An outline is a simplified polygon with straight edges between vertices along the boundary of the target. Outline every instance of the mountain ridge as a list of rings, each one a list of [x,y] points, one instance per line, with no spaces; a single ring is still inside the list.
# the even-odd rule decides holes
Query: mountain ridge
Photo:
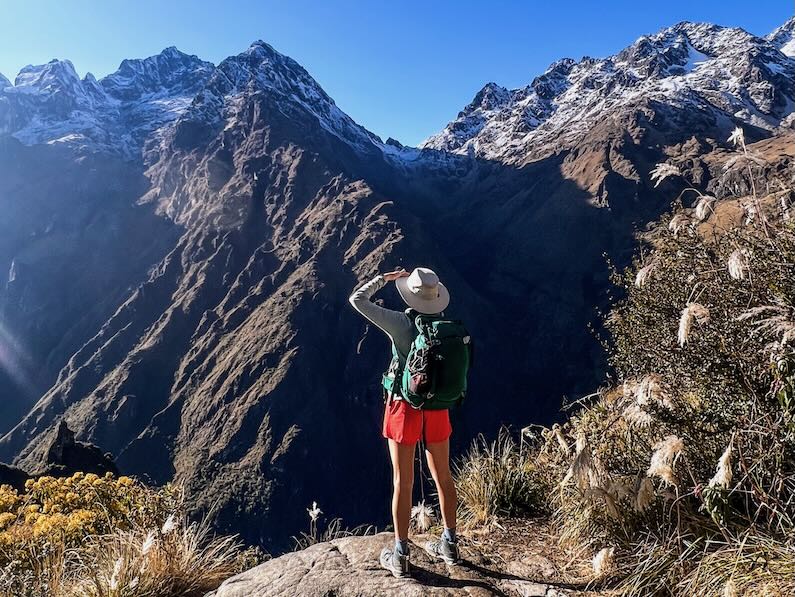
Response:
[[[795,61],[779,52],[773,41],[754,36],[739,28],[727,28],[705,23],[682,22],[652,35],[642,36],[622,51],[603,59],[584,58],[578,62],[567,58],[555,62],[529,85],[511,90],[489,82],[474,99],[444,130],[422,143],[421,147],[463,154],[472,152],[483,157],[510,161],[540,155],[553,150],[550,144],[574,145],[605,110],[629,109],[642,100],[678,102],[726,119],[725,128],[730,128],[732,119],[769,130],[792,124],[784,119],[792,114]],[[781,28],[782,33],[792,27],[792,19]]]
[[[89,72],[81,80],[70,60],[54,60],[42,65],[30,65],[22,68],[13,85],[0,89],[0,134],[10,134],[27,145],[43,144],[62,144],[80,151],[101,151],[120,154],[134,159],[147,137],[170,122],[184,110],[213,65],[172,48],[147,58],[122,61],[118,70],[98,80]]]
[[[795,17],[792,17],[782,25],[766,36],[766,38],[777,46],[782,53],[791,57],[795,57]]]
[[[511,155],[526,149],[529,141],[520,139],[542,127],[561,108],[554,105],[574,85],[577,91],[594,83],[630,87],[650,76],[659,80],[684,78],[683,83],[673,80],[655,89],[645,88],[643,98],[661,94],[675,96],[688,86],[688,75],[734,51],[747,51],[753,45],[761,54],[751,67],[768,66],[764,81],[755,82],[757,95],[717,107],[721,109],[738,108],[747,112],[739,117],[764,128],[774,127],[776,103],[795,101],[790,96],[765,98],[771,87],[766,84],[780,75],[793,79],[793,64],[765,54],[765,45],[781,50],[783,55],[795,53],[795,16],[762,39],[741,29],[684,21],[651,35],[644,35],[622,51],[603,59],[585,57],[578,62],[568,57],[558,60],[526,86],[510,90],[489,82],[445,129],[422,142],[418,149],[433,149],[465,154],[472,149],[487,158],[512,159]],[[224,84],[251,84],[251,80],[233,82],[245,69],[232,72],[244,56],[259,54],[259,59],[274,68],[275,77],[269,84],[267,76],[258,78],[259,87],[292,94],[311,110],[320,108],[319,118],[333,130],[344,129],[343,136],[354,134],[362,149],[371,143],[387,156],[410,161],[417,158],[413,148],[388,145],[345,115],[299,64],[278,52],[265,42],[257,39],[243,53],[227,58],[216,66],[171,46],[160,53],[143,59],[124,59],[116,71],[98,80],[89,73],[80,81],[70,61],[53,60],[45,65],[23,67],[14,85],[6,86],[4,99],[34,87],[34,83],[57,80],[62,91],[71,87],[74,97],[59,109],[102,103],[100,95],[103,91],[117,101],[127,101],[141,97],[145,91],[158,95],[167,108],[156,118],[163,127],[190,112],[201,87],[216,74],[216,87],[223,90]],[[57,135],[60,131],[34,127],[10,132],[25,142],[64,142],[86,146],[79,133]],[[133,158],[143,141],[123,143],[119,148],[106,139],[95,139],[98,149],[118,151]],[[107,137],[106,123],[82,122],[77,118],[71,128],[84,128],[82,136]],[[175,77],[176,89],[155,85],[159,74]],[[509,120],[509,127],[490,131],[489,119]],[[280,77],[278,69],[284,66],[298,77]],[[563,122],[550,134],[569,134]],[[489,139],[499,146],[508,144],[507,150],[489,148]],[[0,133],[10,131],[10,126],[2,127],[3,117],[0,109]],[[144,79],[141,85],[124,85],[135,78]],[[549,142],[540,133],[535,143],[542,145]],[[55,70],[68,73],[61,77],[51,74]],[[573,71],[584,71],[572,79]],[[580,131],[574,131],[570,138],[575,139]],[[623,66],[614,73],[607,71]],[[181,71],[174,64],[185,66]]]

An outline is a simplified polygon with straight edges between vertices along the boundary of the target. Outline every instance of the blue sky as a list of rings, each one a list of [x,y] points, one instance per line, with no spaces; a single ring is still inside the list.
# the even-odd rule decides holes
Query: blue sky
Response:
[[[657,2],[642,0],[517,0],[513,1],[427,0],[423,1],[343,0],[228,0],[224,1],[186,0],[87,1],[83,0],[0,0],[0,72],[12,79],[23,65],[43,63],[55,57],[71,59],[80,75],[89,71],[100,77],[114,71],[122,59],[152,55],[171,45],[216,63],[245,49],[254,40],[263,39],[301,63],[351,117],[384,138],[391,136],[407,144],[415,144],[443,127],[489,80],[511,88],[525,85],[559,57],[605,56],[616,52],[641,36],[682,20],[707,21],[744,28],[755,34],[765,35],[793,15],[793,0],[668,0]]]

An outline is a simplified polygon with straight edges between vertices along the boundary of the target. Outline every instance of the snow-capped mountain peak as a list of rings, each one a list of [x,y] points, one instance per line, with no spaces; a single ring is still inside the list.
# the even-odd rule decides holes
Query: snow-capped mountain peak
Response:
[[[26,144],[64,144],[88,151],[107,151],[131,157],[139,155],[144,142],[147,138],[182,114],[214,69],[212,64],[181,52],[175,48],[168,48],[158,55],[142,59],[124,60],[117,71],[98,81],[90,72],[81,81],[71,61],[53,60],[43,65],[30,65],[22,69],[12,85],[4,78],[0,83],[0,134],[10,134]]]
[[[101,84],[110,96],[120,100],[128,101],[154,94],[188,94],[195,93],[211,74],[215,67],[212,63],[201,60],[197,56],[185,54],[173,46],[167,48],[157,55],[142,59],[124,59],[117,71],[101,80]]]
[[[23,68],[17,76],[14,83],[15,88],[20,92],[33,93],[37,92],[54,93],[60,91],[72,91],[80,84],[80,80],[71,61],[54,59],[43,65],[29,65]]]
[[[541,75],[533,80],[530,86],[541,99],[550,99],[562,93],[567,83],[567,78],[576,63],[572,58],[565,58],[555,62]]]
[[[297,107],[315,117],[323,128],[365,151],[384,147],[379,138],[358,125],[338,108],[334,102],[302,66],[263,41],[255,41],[244,52],[226,59],[217,66],[171,47],[149,58],[123,60],[117,71],[99,80],[89,73],[81,81],[71,62],[54,60],[45,65],[27,67],[18,75],[15,86],[0,80],[0,134],[10,134],[26,144],[67,144],[85,151],[105,151],[139,159],[147,141],[160,142],[168,126],[178,121],[198,121],[208,123],[235,120],[235,107],[242,103],[231,100],[246,95],[266,92],[288,107]]]
[[[524,87],[509,90],[494,82],[485,85],[444,130],[428,139],[421,147],[452,153],[512,161],[573,145],[598,123],[651,103],[715,117],[728,126],[733,122],[745,122],[767,130],[791,124],[795,97],[795,18],[762,39],[743,30],[702,23],[683,22],[643,37],[609,58],[560,59]],[[362,151],[380,151],[399,160],[416,159],[421,152],[384,143],[345,114],[301,65],[260,40],[216,66],[170,46],[153,57],[123,60],[117,71],[99,80],[89,73],[81,80],[68,59],[23,68],[13,84],[0,74],[0,135],[10,134],[26,144],[62,143],[92,151],[109,151],[138,159],[147,140],[162,140],[166,128],[176,122],[199,122],[225,126],[235,121],[239,99],[265,93],[289,113],[309,114],[325,129]]]
[[[288,111],[298,108],[315,117],[322,127],[362,150],[371,151],[374,146],[383,147],[380,139],[356,123],[336,106],[335,102],[303,67],[291,58],[280,53],[263,41],[259,40],[252,43],[244,52],[226,59],[219,64],[180,120],[197,122],[214,123],[224,122],[224,126],[232,126],[238,117],[236,110],[245,104],[242,99],[258,93],[268,94]]]
[[[469,113],[479,109],[482,110],[492,110],[501,108],[510,101],[510,94],[509,90],[494,83],[490,82],[483,87],[476,95],[472,102],[464,109],[463,113]]]
[[[653,36],[643,36],[630,46],[616,55],[611,61],[616,67],[626,69],[630,75],[643,79],[652,78],[661,79],[666,77],[683,75],[691,72],[699,65],[711,59],[718,51],[714,43],[710,43],[711,36],[715,34],[714,26],[709,25],[704,27],[685,22],[665,30]]]
[[[244,52],[226,59],[219,64],[217,70],[208,82],[207,87],[215,87],[227,94],[256,89],[269,89],[287,94],[291,94],[305,101],[314,102],[333,102],[303,67],[291,58],[280,53],[263,41],[259,40],[252,43]]]
[[[470,104],[445,129],[421,144],[425,148],[508,161],[524,160],[531,154],[544,154],[559,148],[573,145],[606,117],[614,117],[648,102],[680,108],[689,105],[694,113],[712,114],[723,122],[742,121],[770,131],[790,120],[795,105],[795,62],[782,54],[777,46],[785,47],[793,29],[791,21],[767,39],[758,38],[743,30],[702,23],[682,22],[652,35],[645,35],[617,54],[601,59],[585,57],[578,62],[568,59],[556,62],[526,87],[508,90],[492,83],[484,87]]]
[[[783,25],[768,35],[766,39],[768,40],[784,54],[790,57],[795,57],[795,17],[792,17]]]

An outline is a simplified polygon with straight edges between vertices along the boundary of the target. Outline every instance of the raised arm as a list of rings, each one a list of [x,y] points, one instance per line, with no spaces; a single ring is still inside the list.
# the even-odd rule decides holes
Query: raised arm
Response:
[[[349,298],[349,302],[358,312],[393,339],[406,324],[406,315],[401,311],[396,311],[384,308],[371,301],[373,295],[390,281],[409,273],[401,271],[378,276],[356,289]]]

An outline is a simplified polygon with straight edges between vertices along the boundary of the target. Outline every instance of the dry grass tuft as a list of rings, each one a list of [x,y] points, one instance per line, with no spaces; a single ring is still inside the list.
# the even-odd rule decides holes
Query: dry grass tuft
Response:
[[[298,536],[293,537],[295,551],[305,549],[313,545],[346,537],[372,535],[377,533],[378,529],[372,525],[362,525],[352,528],[346,526],[341,518],[332,518],[323,528],[318,517],[312,518],[310,513],[310,528],[308,532],[303,532]]]
[[[465,525],[481,525],[491,523],[499,516],[509,516],[539,512],[543,508],[533,462],[526,457],[520,445],[516,443],[507,429],[502,429],[495,441],[489,442],[482,436],[474,442],[467,453],[456,465],[455,473],[459,504],[459,517]],[[567,445],[558,437],[555,441]]]
[[[245,566],[241,560],[242,546],[232,537],[215,537],[208,524],[183,521],[166,529],[166,533],[142,529],[118,532],[107,535],[92,537],[87,541],[86,547],[77,554],[79,563],[75,573],[79,580],[69,584],[65,594],[76,597],[124,597],[137,595],[182,596],[200,596],[215,588],[224,580],[240,571]]]

